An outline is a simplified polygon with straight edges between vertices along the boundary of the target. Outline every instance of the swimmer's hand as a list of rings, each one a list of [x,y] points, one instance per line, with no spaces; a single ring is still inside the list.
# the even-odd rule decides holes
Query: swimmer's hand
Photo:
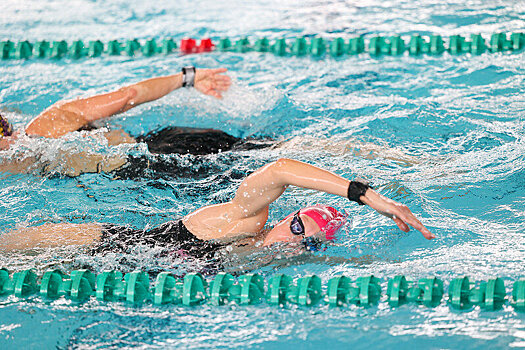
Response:
[[[226,72],[228,70],[225,68],[221,68],[217,69],[197,69],[195,75],[194,86],[196,89],[204,94],[213,96],[217,98],[222,98],[222,92],[227,91],[231,84],[231,80],[229,76],[221,74]]]
[[[406,232],[410,231],[409,225],[421,232],[426,239],[430,240],[436,238],[414,215],[407,206],[385,197],[381,195],[372,189],[368,189],[365,194],[366,195],[360,197],[361,201],[369,206],[381,214],[393,219],[396,224],[402,231]]]

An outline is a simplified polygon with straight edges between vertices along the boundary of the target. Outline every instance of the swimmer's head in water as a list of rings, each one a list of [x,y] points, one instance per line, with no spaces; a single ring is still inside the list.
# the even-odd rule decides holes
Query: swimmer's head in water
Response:
[[[324,205],[316,205],[301,209],[300,213],[305,215],[309,217],[318,225],[320,230],[324,233],[327,240],[333,240],[335,237],[335,235],[346,221],[347,216],[339,212],[334,208],[330,206]]]
[[[335,208],[324,205],[316,205],[304,208],[287,216],[270,230],[266,236],[264,244],[268,245],[279,242],[298,242],[302,240],[305,244],[315,238],[320,241],[333,240],[336,234],[346,221],[348,215],[338,212]]]
[[[12,126],[7,120],[7,119],[0,114],[0,137],[6,136],[10,136],[13,134],[13,130]]]

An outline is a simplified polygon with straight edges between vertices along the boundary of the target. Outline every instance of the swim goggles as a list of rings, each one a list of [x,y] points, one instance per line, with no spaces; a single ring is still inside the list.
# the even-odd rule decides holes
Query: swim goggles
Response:
[[[302,242],[307,250],[312,251],[318,251],[322,249],[322,242],[317,238],[312,236],[308,237],[305,237],[305,229],[304,224],[302,220],[299,215],[300,214],[300,210],[296,213],[295,213],[290,223],[290,231],[295,235],[302,235],[303,237]]]

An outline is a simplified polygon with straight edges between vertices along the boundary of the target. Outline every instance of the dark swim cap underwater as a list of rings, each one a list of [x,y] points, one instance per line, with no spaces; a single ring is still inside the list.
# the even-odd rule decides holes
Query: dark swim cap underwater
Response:
[[[7,120],[7,119],[0,114],[0,137],[6,136],[10,136],[13,134],[13,130],[12,126]]]

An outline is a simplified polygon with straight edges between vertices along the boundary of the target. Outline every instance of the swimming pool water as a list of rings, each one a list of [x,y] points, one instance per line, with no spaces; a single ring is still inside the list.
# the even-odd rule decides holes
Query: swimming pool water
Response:
[[[353,57],[313,59],[256,54],[216,53],[183,56],[119,57],[73,60],[0,61],[0,108],[19,128],[57,100],[99,93],[150,77],[178,72],[183,65],[227,67],[235,83],[221,102],[185,89],[106,121],[135,135],[168,125],[217,128],[237,136],[263,136],[284,142],[272,149],[224,153],[205,157],[202,163],[189,156],[169,156],[191,168],[213,166],[214,171],[195,180],[189,178],[122,180],[103,174],[85,174],[79,177],[0,174],[0,235],[19,226],[37,225],[46,222],[104,222],[147,227],[178,218],[201,206],[229,200],[244,175],[281,156],[298,159],[329,169],[345,177],[366,177],[384,194],[408,205],[438,238],[427,242],[418,232],[402,233],[387,219],[343,199],[293,188],[272,206],[271,223],[302,206],[324,201],[347,211],[352,217],[336,247],[330,247],[324,255],[363,259],[359,264],[293,264],[287,267],[272,265],[254,270],[267,276],[279,272],[297,276],[315,273],[325,281],[339,273],[352,277],[374,274],[384,281],[400,273],[415,279],[434,275],[447,281],[465,274],[478,281],[503,276],[509,292],[512,282],[525,274],[525,64],[525,53],[373,58],[365,54]],[[525,346],[524,316],[509,306],[497,313],[475,310],[456,312],[444,304],[432,309],[410,305],[392,309],[384,301],[372,309],[314,307],[281,309],[266,305],[252,306],[156,307],[149,305],[134,308],[118,303],[89,302],[79,306],[63,299],[50,303],[38,299],[22,301],[0,299],[0,348],[99,348],[112,347],[167,348],[319,348],[512,348]],[[59,1],[5,1],[0,7],[0,37],[14,40],[93,40],[204,37],[287,37],[318,34],[326,37],[384,34],[461,34],[524,31],[525,5],[514,1],[268,1],[248,2],[183,1],[151,4],[138,1]],[[0,256],[0,266],[15,270],[33,268],[40,272],[51,266],[68,271],[85,263],[99,270],[115,268],[121,262],[115,255],[96,259],[68,247]],[[108,147],[100,137],[74,133],[59,140],[23,140],[10,152],[37,155],[43,159],[56,159],[58,149],[115,154],[144,154],[145,145]],[[127,261],[133,267],[178,271],[192,268],[183,262],[156,260],[147,252],[139,251]],[[14,155],[0,151],[0,158]]]

